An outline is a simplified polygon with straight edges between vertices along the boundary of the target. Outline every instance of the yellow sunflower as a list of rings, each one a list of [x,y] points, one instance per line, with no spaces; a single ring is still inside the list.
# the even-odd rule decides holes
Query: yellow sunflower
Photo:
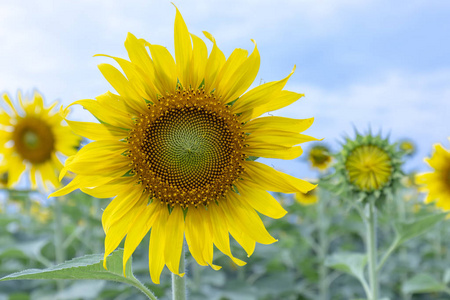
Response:
[[[316,188],[306,193],[296,193],[294,197],[296,201],[302,205],[307,206],[313,205],[317,203],[319,201],[318,196],[318,188]]]
[[[428,192],[425,202],[427,203],[434,202],[436,206],[445,211],[450,211],[450,152],[441,145],[436,143],[434,146],[434,151],[431,158],[426,158],[425,160],[434,171],[432,172],[421,174],[417,176],[417,182],[423,186],[420,189],[421,191]]]
[[[387,196],[392,197],[397,190],[401,187],[401,180],[403,176],[401,169],[403,152],[399,151],[396,144],[391,144],[388,139],[384,139],[379,135],[374,136],[370,133],[363,135],[356,133],[356,138],[353,140],[347,137],[341,151],[337,154],[337,162],[334,166],[339,183],[332,185],[331,189],[345,198],[366,198],[365,196],[371,195],[383,202]]]
[[[392,173],[391,159],[388,152],[375,145],[361,145],[353,150],[349,155],[345,164],[348,174],[350,182],[357,186],[360,190],[365,191],[379,190],[388,183]]]
[[[316,168],[322,171],[326,170],[330,165],[332,159],[329,148],[323,145],[314,145],[309,151],[308,155],[308,159],[310,162],[313,168]]]
[[[243,94],[253,82],[259,69],[260,57],[256,45],[251,56],[246,50],[237,49],[226,59],[212,35],[204,32],[213,45],[209,55],[204,41],[189,32],[178,9],[175,18],[175,60],[165,47],[151,44],[128,33],[125,44],[130,60],[112,57],[121,67],[126,76],[110,64],[99,64],[99,69],[119,95],[109,92],[91,100],[80,100],[73,103],[81,105],[100,120],[100,124],[95,123],[68,121],[74,132],[96,141],[87,145],[67,160],[61,176],[68,170],[77,174],[73,181],[52,196],[64,195],[78,188],[96,197],[115,197],[103,213],[102,220],[105,233],[105,259],[126,236],[123,259],[125,264],[150,228],[149,269],[153,282],[158,283],[165,264],[172,273],[180,275],[179,266],[184,236],[193,258],[201,265],[209,265],[215,269],[221,268],[213,264],[213,244],[238,265],[246,264],[231,254],[229,233],[243,247],[249,256],[254,252],[255,242],[269,244],[276,241],[267,231],[256,211],[273,218],[283,217],[287,213],[267,191],[290,193],[307,192],[316,186],[278,171],[254,160],[255,157],[295,159],[303,152],[298,144],[317,139],[298,133],[307,129],[313,123],[313,119],[298,120],[279,117],[260,117],[263,113],[287,106],[304,95],[282,90],[292,73],[283,79],[261,85]]]
[[[58,112],[52,111],[57,103],[55,102],[49,107],[45,107],[43,98],[39,93],[35,92],[31,101],[22,98],[20,91],[17,96],[21,107],[15,107],[8,94],[2,94],[0,117],[0,155],[2,159],[0,165],[0,171],[8,174],[7,186],[11,187],[19,182],[20,176],[28,169],[33,189],[37,186],[36,181],[40,180],[44,189],[48,191],[51,186],[56,187],[60,185],[58,175],[62,168],[62,164],[57,156],[57,152],[67,156],[75,154],[81,137],[75,136],[67,125],[62,125],[63,119]]]

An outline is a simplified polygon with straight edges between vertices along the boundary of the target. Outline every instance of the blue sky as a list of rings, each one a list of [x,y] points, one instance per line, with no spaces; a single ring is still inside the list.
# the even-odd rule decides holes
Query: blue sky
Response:
[[[304,93],[306,97],[289,107],[273,114],[299,118],[315,117],[315,123],[307,133],[322,138],[337,150],[337,143],[345,133],[352,135],[353,126],[363,131],[370,127],[390,135],[392,140],[407,137],[417,142],[420,151],[407,165],[407,169],[427,169],[421,158],[430,154],[433,143],[440,142],[448,149],[450,132],[450,41],[447,36],[450,31],[450,2],[431,0],[426,1],[348,0],[296,1],[240,0],[222,1],[197,0],[193,1],[174,1],[181,11],[190,31],[200,36],[203,29],[213,34],[227,56],[236,47],[252,50],[251,38],[256,39],[261,55],[261,67],[256,82],[277,80],[288,74],[295,64],[298,69],[287,85],[287,89]],[[48,102],[58,99],[65,105],[79,99],[92,98],[112,89],[95,66],[100,63],[109,61],[92,55],[99,53],[127,57],[123,45],[127,32],[165,46],[173,53],[173,25],[175,10],[169,1],[67,0],[14,1],[0,0],[0,90],[15,94],[18,89],[30,92],[34,89],[41,91]],[[302,161],[288,162],[270,159],[269,164],[302,178],[313,176]],[[88,114],[76,108],[70,118],[80,120],[89,118]]]

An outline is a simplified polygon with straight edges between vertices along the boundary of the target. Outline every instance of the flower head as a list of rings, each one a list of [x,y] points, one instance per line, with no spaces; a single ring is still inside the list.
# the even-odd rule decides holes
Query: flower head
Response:
[[[7,186],[10,187],[18,183],[21,176],[28,168],[33,189],[37,186],[37,179],[41,177],[43,189],[48,190],[50,186],[59,187],[58,174],[62,168],[62,164],[57,156],[58,153],[68,156],[74,154],[81,138],[74,135],[67,125],[62,125],[63,119],[58,112],[52,111],[57,103],[53,103],[50,107],[45,107],[43,98],[39,93],[35,92],[30,102],[22,98],[20,91],[17,95],[21,106],[15,106],[7,93],[3,94],[1,104],[4,107],[0,113],[0,155],[2,158],[0,165],[0,171],[7,173]]]
[[[297,202],[304,206],[314,205],[315,204],[319,201],[318,196],[318,187],[316,187],[316,188],[306,193],[296,193],[294,197]]]
[[[408,139],[403,139],[398,142],[398,147],[400,151],[404,152],[404,154],[408,156],[412,156],[416,153],[417,149],[416,145],[415,144],[412,140]]]
[[[261,157],[295,159],[303,152],[298,144],[316,139],[300,133],[312,125],[313,119],[298,120],[279,117],[260,117],[263,113],[285,107],[300,98],[301,94],[282,90],[292,73],[282,80],[266,83],[244,93],[253,82],[259,69],[260,57],[255,42],[253,52],[250,56],[245,49],[235,49],[227,60],[210,33],[204,32],[213,45],[209,55],[204,41],[189,32],[181,15],[177,9],[175,21],[175,60],[165,47],[151,44],[128,33],[125,44],[130,60],[112,57],[121,67],[126,76],[110,64],[100,64],[99,69],[119,94],[109,92],[92,100],[76,100],[103,123],[68,122],[75,132],[96,141],[87,145],[66,162],[62,175],[67,171],[77,174],[73,181],[52,195],[66,194],[78,188],[96,197],[115,197],[105,210],[102,219],[105,234],[105,258],[117,247],[125,236],[124,265],[150,229],[149,266],[152,281],[158,283],[165,264],[171,272],[178,274],[184,236],[191,254],[200,265],[209,265],[215,269],[220,269],[213,262],[213,245],[239,265],[246,264],[231,253],[229,235],[233,236],[250,257],[254,250],[256,242],[268,244],[276,241],[267,231],[256,211],[273,218],[281,218],[286,212],[267,191],[290,193],[310,191],[314,185],[275,170],[249,157]]]
[[[331,157],[330,149],[326,146],[322,144],[317,144],[310,148],[308,155],[308,159],[310,162],[313,168],[316,168],[322,171],[327,169],[329,167],[332,160],[332,155]]]
[[[445,211],[450,211],[450,151],[446,149],[440,144],[435,144],[433,153],[431,158],[426,158],[425,161],[434,171],[422,174],[417,176],[417,182],[421,185],[420,190],[428,193],[425,202],[428,203],[434,202],[436,206]]]
[[[348,137],[340,153],[339,153],[335,167],[340,179],[338,186],[339,193],[348,194],[361,198],[366,195],[371,195],[377,198],[383,198],[386,196],[391,196],[400,185],[400,181],[402,177],[401,166],[401,159],[402,153],[396,150],[396,145],[389,143],[388,139],[383,139],[379,136],[374,136],[370,133],[363,136],[358,133],[353,141]]]

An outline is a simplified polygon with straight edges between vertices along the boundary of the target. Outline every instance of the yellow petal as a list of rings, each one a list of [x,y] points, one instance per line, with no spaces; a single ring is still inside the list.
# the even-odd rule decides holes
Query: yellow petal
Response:
[[[304,131],[310,127],[314,123],[314,118],[304,119],[294,119],[282,117],[274,116],[270,116],[266,117],[262,117],[252,120],[245,124],[242,128],[246,133],[250,133],[268,130],[282,131],[299,133]]]
[[[252,143],[259,144],[265,144],[263,143],[278,145],[287,147],[291,147],[298,144],[311,141],[319,141],[321,140],[307,135],[301,134],[294,132],[281,131],[273,130],[261,130],[251,134],[247,136],[246,141],[249,145],[254,144]]]
[[[192,45],[190,36],[186,25],[181,14],[175,5],[176,13],[174,31],[175,56],[178,73],[178,77],[184,89],[188,88],[191,83],[189,79],[192,50]]]
[[[214,83],[220,71],[226,60],[225,56],[221,50],[218,47],[214,38],[209,32],[203,31],[204,35],[213,42],[213,47],[211,51],[210,55],[206,64],[205,75],[205,90],[209,93],[215,88]]]
[[[183,245],[184,235],[184,216],[183,211],[180,206],[175,206],[172,211],[168,219],[166,226],[166,233],[165,246],[164,257],[167,266],[171,272],[180,276],[184,276],[184,273],[180,274],[179,271],[179,266],[182,249]]]
[[[14,115],[19,116],[19,114],[16,109],[12,103],[12,102],[8,94],[4,93],[3,95],[2,93],[2,97],[3,99],[9,107],[13,113]],[[9,115],[11,115],[10,113]]]
[[[97,198],[111,198],[116,196],[122,192],[122,191],[128,187],[137,185],[135,177],[122,177],[113,180],[107,184],[99,186],[93,187],[81,187],[81,191],[87,194]]]
[[[120,71],[113,66],[109,64],[101,64],[97,66],[105,78],[118,93],[127,100],[126,103],[133,109],[138,113],[145,112],[147,106],[145,101],[139,94],[132,85]]]
[[[186,215],[185,224],[185,234],[187,243],[189,247],[189,251],[197,262],[197,263],[201,265],[206,266],[207,264],[203,256],[203,250],[205,246],[204,241],[206,241],[202,237],[205,232],[205,224],[203,223],[203,219],[198,211],[198,210],[203,208],[197,208],[193,207],[188,210]]]
[[[273,96],[272,101],[262,103],[251,110],[248,110],[242,113],[241,120],[246,121],[257,117],[267,112],[274,111],[287,106],[295,102],[300,98],[305,95],[289,91],[280,91],[279,93]]]
[[[202,83],[205,77],[205,71],[208,55],[207,47],[203,41],[198,37],[192,34],[191,33],[191,37],[193,42],[193,50],[191,62],[190,67],[190,78],[191,88],[198,89]]]
[[[213,264],[212,262],[213,258],[213,242],[211,234],[211,230],[205,221],[205,214],[208,214],[203,207],[197,208],[193,207],[188,210],[186,215],[185,224],[185,234],[187,243],[189,246],[189,250],[192,255],[197,262],[201,265],[209,265],[215,270],[221,269],[221,267]]]
[[[287,212],[271,194],[266,191],[259,188],[254,184],[244,181],[240,181],[236,186],[241,196],[240,199],[244,200],[259,212],[271,218],[278,219],[284,216]]]
[[[219,250],[223,253],[231,258],[236,265],[242,266],[246,264],[245,262],[239,259],[234,257],[231,252],[230,245],[229,235],[227,225],[227,219],[222,209],[222,205],[211,204],[208,208],[208,210],[210,213],[210,218],[206,218],[207,221],[210,222],[213,234],[213,239],[214,243]]]
[[[253,208],[236,193],[230,193],[231,198],[227,201],[223,201],[222,205],[226,214],[233,218],[239,227],[254,240],[262,244],[270,244],[278,241],[272,237],[267,231],[265,227],[260,218]]]
[[[76,176],[70,183],[58,190],[49,195],[49,199],[51,197],[56,197],[65,195],[79,188],[84,187],[90,187],[102,185],[112,180],[112,178],[111,178],[95,175],[91,176]]]
[[[153,45],[149,44],[148,46],[150,50],[153,59],[156,75],[162,83],[164,90],[161,92],[166,93],[173,93],[176,88],[177,80],[176,71],[177,71],[175,62],[172,56],[168,50],[164,47],[159,45]],[[165,94],[162,95],[165,96]]]
[[[250,156],[270,158],[289,160],[291,160],[299,157],[304,152],[300,146],[292,147],[281,146],[273,144],[261,143],[249,143],[249,146],[243,149],[243,153]]]
[[[222,100],[224,91],[227,87],[226,84],[232,80],[233,80],[232,76],[233,76],[235,72],[239,69],[243,62],[247,59],[248,51],[244,49],[237,48],[233,50],[233,51],[220,70],[213,85],[215,88],[215,95]],[[221,88],[219,93],[217,93],[219,88]]]
[[[98,140],[111,139],[115,137],[118,140],[122,139],[128,136],[128,131],[104,124],[95,123],[87,122],[82,122],[66,120],[69,125],[74,133],[92,140]]]
[[[217,84],[217,88],[214,94],[219,97],[223,103],[231,102],[237,98],[248,89],[255,79],[259,70],[260,62],[260,56],[255,41],[252,40],[255,46],[253,53],[241,63],[240,59],[244,56],[238,57],[234,62],[233,57],[233,53],[224,65],[223,69],[226,70],[222,76]],[[245,51],[245,57],[248,55]],[[228,64],[230,60],[230,66]]]
[[[153,203],[143,208],[142,212],[138,214],[132,222],[126,238],[124,246],[123,263],[123,273],[125,274],[126,263],[127,263],[132,254],[153,225],[158,215],[159,211],[154,209],[160,204]]]
[[[159,209],[160,212],[156,221],[155,222],[150,235],[149,252],[149,268],[150,274],[152,281],[156,284],[160,284],[160,276],[162,271],[165,264],[164,256],[165,248],[165,240],[167,237],[166,232],[166,228],[167,220],[169,216],[168,209],[166,205],[160,205]]]
[[[106,234],[112,225],[135,207],[139,205],[147,205],[147,194],[143,193],[143,189],[140,187],[129,187],[123,190],[118,196],[111,201],[104,211],[102,217],[102,226]]]
[[[93,100],[89,99],[79,100],[74,102],[66,108],[66,110],[71,106],[77,104],[81,105],[90,112],[97,118],[103,122],[120,128],[131,128],[134,124],[130,115],[126,112],[117,111],[113,111],[106,105],[101,105],[100,101]],[[110,98],[108,94],[105,94],[99,97],[106,97]],[[110,101],[111,104],[114,104],[114,101]]]
[[[244,94],[232,107],[234,113],[242,113],[248,110],[251,110],[261,105],[265,104],[274,100],[274,96],[279,93],[283,89],[291,75],[295,72],[295,66],[290,74],[285,78],[281,80],[267,83],[258,86]]]
[[[261,163],[254,161],[247,161],[245,164],[245,170],[247,174],[248,179],[257,185],[262,189],[275,192],[290,193],[302,192],[305,193],[311,190],[317,186],[305,181],[281,172],[277,171],[271,167]]]
[[[19,182],[21,176],[25,170],[26,166],[24,162],[19,156],[14,155],[9,158],[8,164],[10,165],[8,175],[8,182],[7,187],[11,187],[15,185]]]
[[[104,268],[106,268],[106,257],[116,249],[125,236],[129,231],[132,224],[131,221],[135,219],[136,215],[142,212],[146,205],[146,201],[140,201],[124,214],[113,222],[106,233],[105,242],[104,264]]]
[[[137,99],[145,99],[154,102],[156,98],[157,91],[150,85],[148,83],[145,72],[138,66],[124,59],[103,54],[98,54],[94,56],[102,56],[111,58],[115,60],[119,65],[125,74],[132,89],[141,96]],[[140,104],[144,106],[146,104],[145,101],[140,100]]]
[[[140,67],[146,75],[144,79],[151,90],[154,90],[160,94],[162,94],[164,90],[163,86],[159,79],[155,75],[155,71],[153,61],[152,61],[148,52],[145,47],[146,42],[139,40],[132,34],[128,32],[127,38],[125,42],[125,47],[128,53],[128,55],[132,63]]]

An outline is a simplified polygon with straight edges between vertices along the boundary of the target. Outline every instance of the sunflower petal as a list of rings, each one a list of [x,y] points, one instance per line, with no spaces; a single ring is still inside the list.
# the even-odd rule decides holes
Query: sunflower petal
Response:
[[[264,164],[254,161],[247,161],[245,164],[245,168],[248,175],[248,179],[259,186],[262,189],[275,192],[290,193],[302,192],[305,193],[313,189],[317,186],[308,182],[278,171]]]
[[[189,71],[191,67],[192,44],[188,29],[185,23],[181,14],[175,5],[176,11],[175,24],[174,29],[175,57],[179,76],[178,77],[181,83],[184,88],[188,88],[190,83],[189,76]]]
[[[165,264],[164,255],[165,250],[166,230],[166,226],[169,215],[168,209],[165,205],[161,205],[158,209],[160,210],[158,217],[153,226],[150,237],[149,250],[149,268],[150,274],[152,281],[156,284],[160,284],[160,276]]]
[[[184,226],[185,228],[183,211],[180,206],[175,206],[172,211],[168,219],[166,226],[166,231],[165,248],[164,257],[167,266],[171,272],[180,276],[184,276],[184,273],[180,274],[179,269],[180,259],[183,246],[184,232]]]

